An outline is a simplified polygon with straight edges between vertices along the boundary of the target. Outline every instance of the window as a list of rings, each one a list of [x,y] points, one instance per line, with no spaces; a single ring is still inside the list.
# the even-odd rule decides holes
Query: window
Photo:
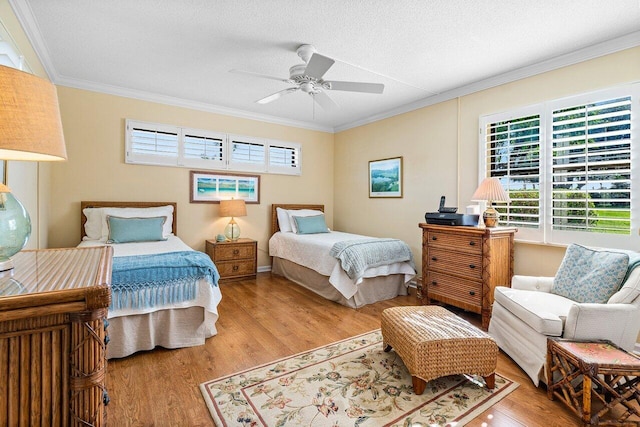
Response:
[[[175,126],[126,120],[126,134],[125,155],[126,163],[183,167],[217,170],[245,171],[297,175],[301,175],[301,144],[228,134],[204,130],[182,128]]]
[[[539,104],[516,111],[482,117],[480,121],[482,178],[489,176],[498,178],[511,197],[510,204],[495,206],[501,213],[501,224],[519,227],[518,239],[538,242],[567,244],[572,242],[604,247],[636,248],[640,240],[638,233],[640,208],[635,201],[640,188],[633,183],[632,176],[638,166],[633,162],[640,153],[636,124],[637,117],[639,83],[610,90]]]

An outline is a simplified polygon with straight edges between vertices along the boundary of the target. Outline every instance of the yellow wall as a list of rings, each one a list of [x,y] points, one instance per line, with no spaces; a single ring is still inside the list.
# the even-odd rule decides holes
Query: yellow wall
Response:
[[[270,229],[270,209],[272,203],[322,203],[326,206],[328,223],[332,225],[333,199],[333,134],[243,119],[64,87],[58,87],[58,92],[69,161],[51,165],[51,203],[49,213],[49,246],[54,247],[76,246],[80,240],[80,200],[109,201],[176,201],[178,205],[178,235],[195,250],[204,250],[204,241],[222,232],[228,221],[218,217],[218,204],[189,204],[189,168],[131,165],[124,162],[125,118],[302,143],[303,176],[261,174],[260,204],[248,204],[246,217],[237,218],[243,236],[258,240],[258,266],[269,266],[268,241]]]
[[[404,239],[411,247],[420,267],[421,237],[417,224],[424,221],[424,212],[436,211],[441,194],[447,196],[447,206],[457,206],[463,211],[478,183],[478,121],[480,116],[541,102],[640,80],[640,46],[620,52],[510,83],[342,132],[335,135],[335,229],[379,236],[390,236]],[[404,158],[404,197],[400,199],[368,199],[368,161],[399,156]],[[564,254],[564,247],[518,243],[516,247],[515,274],[553,276]]]

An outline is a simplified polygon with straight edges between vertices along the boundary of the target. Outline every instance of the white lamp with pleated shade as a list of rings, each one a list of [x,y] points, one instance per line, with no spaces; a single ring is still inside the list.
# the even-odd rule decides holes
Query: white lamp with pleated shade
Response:
[[[483,214],[483,220],[486,227],[497,227],[499,220],[499,212],[493,207],[493,203],[498,202],[508,203],[510,199],[508,195],[497,178],[493,177],[484,179],[474,193],[471,200],[476,201],[487,201],[487,207]]]
[[[47,161],[66,160],[67,156],[60,115],[56,88],[51,82],[33,75],[10,67],[0,66],[0,160],[39,161]],[[0,272],[14,268],[10,257],[21,250],[27,242],[31,231],[30,217],[23,205],[14,197],[7,186],[0,183]]]

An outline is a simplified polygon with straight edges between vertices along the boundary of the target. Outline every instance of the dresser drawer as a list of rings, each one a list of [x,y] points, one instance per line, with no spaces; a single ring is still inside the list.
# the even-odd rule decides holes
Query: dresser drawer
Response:
[[[449,274],[458,275],[478,280],[482,280],[482,256],[480,253],[476,254],[470,253],[461,253],[446,249],[435,247],[428,247],[427,261],[429,270],[435,270]]]
[[[252,242],[248,244],[218,245],[215,246],[215,251],[214,258],[216,262],[222,261],[255,258],[255,246]]]
[[[233,261],[228,261],[216,262],[216,266],[222,279],[237,276],[248,276],[256,274],[256,265],[254,259],[249,260]]]
[[[437,230],[432,230],[428,232],[426,245],[429,247],[445,247],[452,248],[458,251],[465,251],[463,252],[482,254],[482,236],[467,235],[460,233],[449,233]]]
[[[440,296],[447,299],[461,302],[481,308],[482,304],[482,283],[470,280],[460,279],[444,274],[432,271],[428,271],[427,286],[428,297],[432,299],[441,300]],[[443,301],[450,303],[450,301]]]

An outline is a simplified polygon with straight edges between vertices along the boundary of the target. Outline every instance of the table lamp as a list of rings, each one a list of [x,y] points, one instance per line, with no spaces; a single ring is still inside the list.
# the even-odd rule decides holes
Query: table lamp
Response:
[[[499,221],[499,213],[493,206],[493,202],[509,202],[510,198],[498,179],[494,177],[484,179],[474,193],[471,199],[474,201],[487,201],[487,207],[483,214],[483,219],[485,226],[491,228],[497,226]]]
[[[233,218],[247,215],[245,201],[242,199],[233,199],[229,200],[220,200],[220,217],[231,217],[231,219],[227,226],[225,227],[224,234],[227,239],[231,241],[236,241],[240,236],[240,228]]]
[[[66,160],[67,157],[56,90],[55,86],[49,81],[19,70],[0,65],[0,160],[45,161]],[[6,185],[2,184],[0,188],[0,272],[14,268],[10,257],[21,250],[27,242],[31,232],[31,224],[29,214],[19,201],[15,198]]]

